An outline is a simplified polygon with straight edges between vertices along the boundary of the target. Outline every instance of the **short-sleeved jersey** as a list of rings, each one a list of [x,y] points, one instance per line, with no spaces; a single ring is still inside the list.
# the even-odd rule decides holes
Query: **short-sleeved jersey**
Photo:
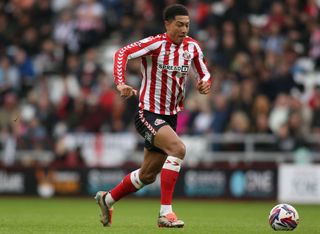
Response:
[[[185,87],[187,75],[193,62],[196,71],[199,75],[199,79],[206,81],[211,82],[211,78],[201,49],[197,41],[188,36],[184,39],[182,43],[177,45],[172,42],[166,33],[146,38],[128,45],[118,50],[114,56],[114,80],[117,85],[125,82],[125,72],[127,60],[141,57],[142,60],[141,65],[142,82],[140,87],[139,108],[158,114],[171,115],[175,114],[183,109],[183,102],[185,95]]]

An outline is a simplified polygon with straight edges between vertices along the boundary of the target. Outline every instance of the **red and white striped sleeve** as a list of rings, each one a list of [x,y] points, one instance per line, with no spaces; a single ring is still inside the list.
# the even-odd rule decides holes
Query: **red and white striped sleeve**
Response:
[[[210,73],[208,69],[207,64],[202,51],[200,47],[197,43],[194,43],[195,46],[194,57],[193,61],[197,72],[199,75],[199,80],[203,80],[212,83],[212,79]]]
[[[130,44],[126,46],[119,49],[114,55],[114,81],[116,85],[121,84],[125,84],[125,75],[126,67],[128,59],[132,59],[144,56],[149,54],[154,50],[158,48],[161,44],[162,43],[160,35],[154,37],[152,36]]]

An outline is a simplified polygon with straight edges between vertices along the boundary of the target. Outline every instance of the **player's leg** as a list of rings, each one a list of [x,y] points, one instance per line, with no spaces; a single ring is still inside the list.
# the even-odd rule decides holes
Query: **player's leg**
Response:
[[[163,165],[160,176],[161,180],[161,198],[160,217],[157,224],[161,227],[183,227],[185,222],[178,220],[172,209],[172,199],[176,182],[178,177],[179,173],[186,151],[185,146],[181,140],[175,132],[169,125],[165,125],[159,129],[154,139],[154,145],[164,151],[169,155]]]
[[[162,153],[145,149],[144,152],[144,159],[141,168],[134,171],[125,176],[123,180],[109,192],[101,191],[97,192],[96,199],[101,209],[101,223],[105,226],[111,226],[113,205],[115,202],[126,196],[139,190],[145,185],[153,183],[155,180],[157,175],[160,171],[164,162],[166,159],[166,155]]]
[[[157,173],[158,175],[161,170],[163,165],[167,157],[164,153],[155,151],[150,151],[145,148],[144,151],[144,159],[142,164],[141,167],[139,175],[141,181],[145,184],[149,184],[153,183],[156,179]]]
[[[140,179],[139,174],[140,168],[136,170],[131,172],[125,176],[121,182],[110,191],[108,192],[104,191],[100,191],[96,194],[95,198],[97,202],[101,209],[100,220],[104,227],[105,226],[111,226],[112,220],[112,216],[113,204],[117,201],[126,196],[137,191],[142,188],[144,184]]]
[[[167,156],[162,153],[157,152],[153,151],[150,151],[145,148],[144,151],[144,159],[140,168],[130,173],[115,187],[107,194],[105,200],[107,205],[110,207],[117,201],[131,193],[135,192],[142,188],[145,185],[152,184],[155,180],[157,175],[160,171],[165,160]]]
[[[168,124],[171,124],[175,129],[175,124],[168,123],[160,118],[161,116],[148,112],[140,110],[135,117],[135,123],[137,131],[145,138],[145,154],[141,169],[138,169],[130,173],[113,189],[109,192],[99,191],[96,196],[96,199],[101,209],[101,222],[106,226],[110,226],[112,205],[123,197],[140,189],[146,184],[152,183],[155,179],[157,174],[162,171],[161,179],[166,186],[161,186],[162,191],[164,191],[162,197],[170,203],[170,205],[164,205],[165,208],[171,207],[171,203],[173,190],[180,168],[181,163],[185,153],[185,147],[179,138]],[[174,222],[170,221],[170,227],[176,227],[181,226],[180,220]],[[167,152],[173,155],[167,158]],[[170,166],[170,161],[174,164]],[[164,213],[170,210],[166,209]],[[175,117],[173,123],[176,119]]]
[[[184,144],[180,138],[172,128],[172,127],[168,125],[163,125],[158,131],[154,138],[154,145],[164,151],[167,155],[171,155],[180,159],[183,160],[185,156],[186,150],[186,148]]]

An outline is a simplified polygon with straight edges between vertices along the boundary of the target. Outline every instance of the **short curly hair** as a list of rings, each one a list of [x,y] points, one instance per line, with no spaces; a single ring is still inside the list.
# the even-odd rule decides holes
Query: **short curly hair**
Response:
[[[163,20],[167,21],[172,20],[178,15],[189,16],[188,10],[184,5],[180,4],[174,4],[166,7],[163,13]]]

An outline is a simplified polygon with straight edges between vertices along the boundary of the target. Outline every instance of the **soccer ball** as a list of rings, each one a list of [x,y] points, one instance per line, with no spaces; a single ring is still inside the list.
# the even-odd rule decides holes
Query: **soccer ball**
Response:
[[[271,209],[269,216],[269,223],[274,230],[286,230],[286,231],[290,230],[294,230],[297,226],[299,222],[299,216],[297,210],[292,206],[288,204],[279,204],[277,205]]]

